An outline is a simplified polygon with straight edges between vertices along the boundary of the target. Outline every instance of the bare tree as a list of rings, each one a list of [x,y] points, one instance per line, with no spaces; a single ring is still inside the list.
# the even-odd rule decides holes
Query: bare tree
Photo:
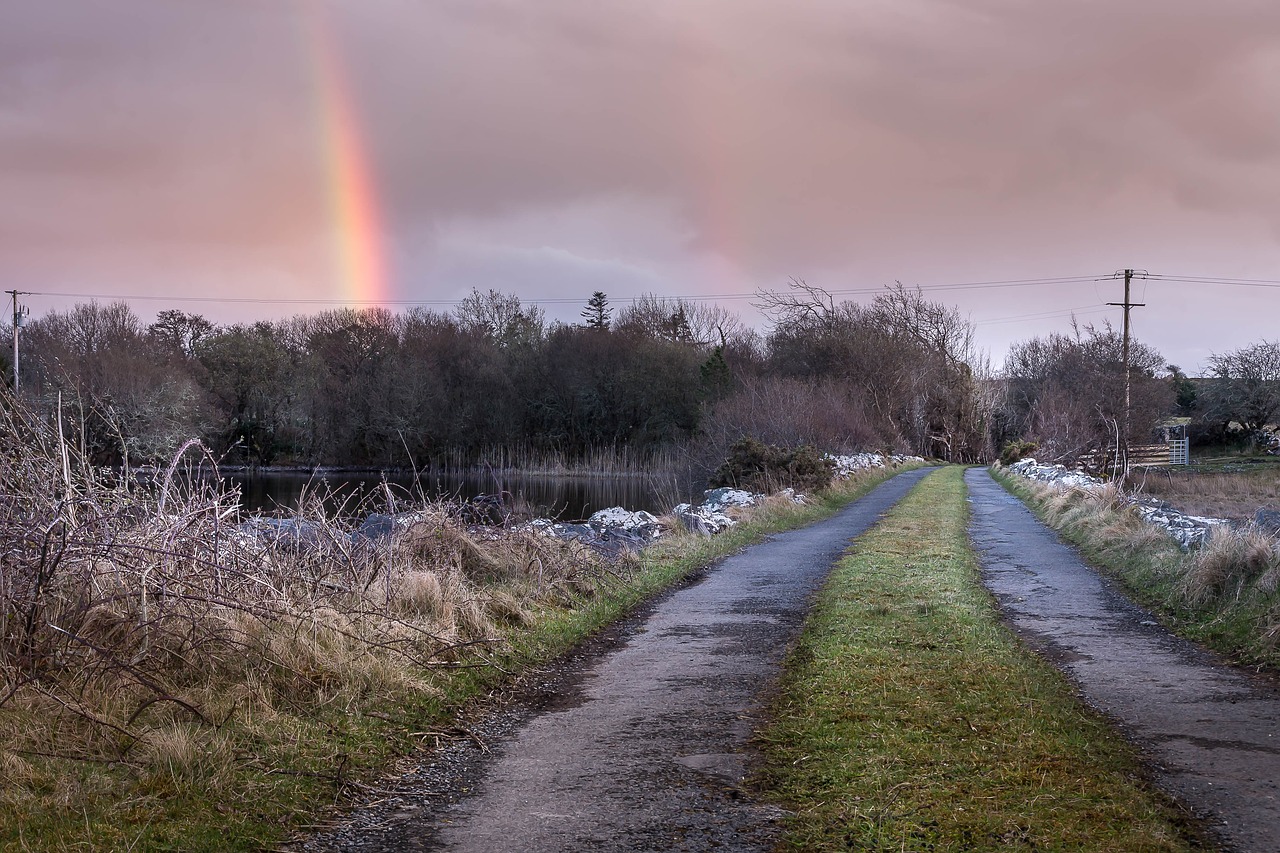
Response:
[[[1263,341],[1239,349],[1212,355],[1209,361],[1211,379],[1206,385],[1202,405],[1208,417],[1224,425],[1233,422],[1237,423],[1248,433],[1276,428],[1273,420],[1280,409],[1280,341]]]
[[[524,306],[516,295],[502,293],[492,289],[483,294],[476,289],[455,308],[455,315],[460,326],[466,331],[483,335],[502,345],[527,344],[542,337],[545,332],[545,312],[537,306]]]
[[[1015,344],[1006,359],[1004,370],[1007,382],[1003,439],[1023,437],[1036,440],[1046,454],[1055,459],[1071,459],[1087,451],[1110,446],[1116,423],[1124,422],[1124,370],[1122,335],[1108,324],[1073,326],[1072,334],[1053,334]],[[1140,342],[1131,342],[1131,420],[1135,437],[1149,432],[1172,407],[1172,386],[1163,376],[1166,362],[1157,350]]]

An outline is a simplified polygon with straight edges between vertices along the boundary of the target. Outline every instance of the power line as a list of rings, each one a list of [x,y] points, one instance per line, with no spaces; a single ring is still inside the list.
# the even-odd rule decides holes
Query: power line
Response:
[[[90,299],[112,299],[146,301],[280,305],[383,306],[401,307],[457,305],[466,299],[348,299],[192,296],[173,295],[41,291],[30,294],[44,297]],[[1093,282],[1103,279],[1097,276],[1065,276],[1045,278],[923,284],[913,286],[923,292],[954,290],[997,289]],[[732,301],[758,298],[759,292],[745,293],[699,293],[679,295],[642,294],[629,296],[610,296],[612,302],[633,302],[652,296],[662,299],[693,301]],[[581,304],[581,297],[522,297],[523,303],[536,305]],[[837,289],[826,292],[833,296],[870,295],[883,293],[887,287]]]
[[[145,301],[279,305],[384,306],[390,307],[451,306],[461,303],[466,297],[450,299],[364,299],[198,296],[89,292],[35,291],[26,295],[57,298],[110,299]],[[909,288],[923,292],[962,290],[985,290],[1090,283],[1112,280],[1118,276],[1111,274],[1048,277],[983,281],[941,282],[914,285]],[[1265,279],[1150,273],[1142,275],[1145,279],[1171,283],[1205,284],[1237,287],[1280,288],[1280,279]],[[738,301],[758,298],[761,291],[728,293],[646,294],[609,297],[614,302],[632,302],[651,297],[670,300],[699,301]],[[581,297],[558,297],[546,296],[522,298],[523,303],[539,305],[575,305],[583,302]],[[825,290],[831,296],[878,295],[886,290],[885,286]]]
[[[1280,280],[1231,278],[1225,277],[1190,276],[1163,274],[1150,274],[1149,279],[1173,283],[1206,284],[1229,286],[1267,288],[1280,288]]]
[[[1072,308],[1018,315],[974,321],[975,326],[991,325],[1028,320],[1036,320],[1053,319],[1081,314],[1093,314],[1105,312],[1106,307],[1097,305],[1091,305]]]

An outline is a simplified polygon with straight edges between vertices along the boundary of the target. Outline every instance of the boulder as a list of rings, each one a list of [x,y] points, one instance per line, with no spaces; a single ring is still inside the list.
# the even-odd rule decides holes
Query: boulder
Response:
[[[609,559],[616,559],[625,553],[638,550],[651,543],[661,535],[662,529],[659,519],[650,513],[642,511],[632,512],[620,507],[612,507],[595,513],[584,523],[553,522],[547,519],[536,519],[528,524],[526,529],[565,540],[577,541]]]
[[[1264,507],[1257,510],[1254,516],[1253,521],[1254,525],[1269,535],[1274,536],[1280,536],[1280,510],[1268,507]]]
[[[256,516],[238,526],[239,532],[249,536],[256,537],[259,541],[287,551],[300,552],[308,552],[332,543],[332,539],[327,535],[325,527],[319,523],[302,519],[279,518]]]
[[[694,507],[686,502],[675,507],[672,512],[689,531],[708,537],[718,534],[737,523],[731,518],[719,512],[709,509],[705,506]]]
[[[501,495],[493,494],[480,494],[468,500],[459,503],[452,507],[451,513],[466,525],[494,526],[502,526],[508,521],[510,513]]]
[[[748,492],[743,490],[725,487],[706,491],[700,507],[714,513],[721,513],[726,509],[735,507],[744,508],[754,506],[764,499],[764,495]]]
[[[646,511],[630,511],[618,506],[597,511],[588,519],[587,525],[600,532],[610,531],[642,534],[652,537],[659,535],[661,528],[658,518]]]
[[[386,541],[427,517],[424,512],[404,512],[391,515],[380,513],[371,513],[352,534],[353,543]]]

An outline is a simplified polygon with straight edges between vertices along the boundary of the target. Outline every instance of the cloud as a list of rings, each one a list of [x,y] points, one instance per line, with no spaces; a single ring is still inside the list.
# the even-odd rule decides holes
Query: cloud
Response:
[[[596,285],[612,291],[661,286],[738,292],[800,276],[831,287],[1104,272],[1125,265],[1208,274],[1275,277],[1280,189],[1280,7],[1257,0],[1025,3],[1012,0],[656,0],[646,3],[601,3],[594,0],[340,0],[254,1],[91,0],[69,5],[0,0],[0,257],[50,287],[73,278],[115,288],[161,254],[166,274],[182,269],[306,293],[333,292],[310,15],[327,19],[347,71],[388,217],[400,294],[449,292],[499,280],[530,295]],[[966,306],[992,317],[992,298],[974,295]],[[1045,306],[1073,304],[1071,296],[1027,296]]]

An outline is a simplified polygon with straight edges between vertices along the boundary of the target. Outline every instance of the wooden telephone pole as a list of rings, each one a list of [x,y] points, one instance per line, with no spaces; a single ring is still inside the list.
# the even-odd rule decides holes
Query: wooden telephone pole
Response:
[[[1120,303],[1106,303],[1111,306],[1124,308],[1122,334],[1122,357],[1124,364],[1124,404],[1121,451],[1124,462],[1123,470],[1126,477],[1128,472],[1128,454],[1130,443],[1131,399],[1130,350],[1130,310],[1135,307],[1145,307],[1145,303],[1134,303],[1130,301],[1131,282],[1135,275],[1145,278],[1149,274],[1143,271],[1137,273],[1132,269],[1125,269],[1121,272],[1117,272],[1114,277],[1119,278],[1122,274],[1124,282],[1124,301]]]
[[[12,362],[13,392],[16,399],[20,388],[19,353],[19,329],[28,313],[27,309],[19,305],[18,300],[19,295],[30,295],[15,289],[6,292],[12,297],[13,312],[12,317],[13,326],[12,331],[12,338],[13,358]]]

